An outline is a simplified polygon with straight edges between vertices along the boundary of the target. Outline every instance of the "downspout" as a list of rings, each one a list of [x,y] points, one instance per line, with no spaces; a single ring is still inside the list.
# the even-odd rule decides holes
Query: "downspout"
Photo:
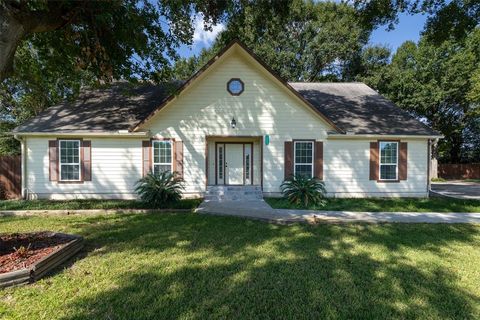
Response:
[[[17,135],[14,135],[14,138],[19,141],[20,141],[21,145],[21,195],[22,199],[26,199],[27,197],[26,182],[26,146],[25,147],[26,142],[25,139]]]

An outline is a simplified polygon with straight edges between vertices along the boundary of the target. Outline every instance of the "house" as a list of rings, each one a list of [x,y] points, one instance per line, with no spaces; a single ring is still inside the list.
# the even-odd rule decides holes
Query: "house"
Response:
[[[210,185],[259,185],[265,195],[279,196],[281,182],[290,174],[303,174],[320,178],[325,182],[329,197],[369,197],[373,196],[426,197],[430,188],[428,176],[431,143],[442,136],[400,109],[363,83],[286,83],[239,41],[235,41],[225,48],[187,81],[168,86],[146,83],[136,86],[123,82],[99,90],[85,90],[74,103],[68,102],[52,107],[13,131],[22,146],[22,191],[25,198],[69,199],[74,198],[135,198],[134,187],[137,180],[150,171],[177,171],[185,179],[185,197],[203,196]]]

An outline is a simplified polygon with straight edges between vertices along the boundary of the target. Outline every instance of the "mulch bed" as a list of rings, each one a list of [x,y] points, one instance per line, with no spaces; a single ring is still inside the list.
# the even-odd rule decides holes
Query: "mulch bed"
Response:
[[[0,235],[0,274],[22,269],[27,268],[46,256],[59,249],[67,245],[73,239],[70,237],[65,235],[52,233],[53,232],[38,232],[34,233],[17,233]]]

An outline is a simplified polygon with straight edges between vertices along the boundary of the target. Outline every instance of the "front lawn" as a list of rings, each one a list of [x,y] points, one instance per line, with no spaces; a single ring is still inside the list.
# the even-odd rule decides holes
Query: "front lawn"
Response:
[[[461,181],[469,182],[480,183],[480,179],[465,179]]]
[[[480,179],[453,179],[449,180],[442,178],[432,178],[431,181],[434,182],[447,182],[445,183],[452,182],[469,182],[480,183]]]
[[[63,210],[108,209],[150,209],[151,207],[146,203],[135,200],[67,200],[63,201],[59,200],[0,200],[0,210]],[[194,209],[204,200],[200,199],[182,199],[181,201],[167,205],[166,209]]]
[[[265,201],[274,208],[279,209],[307,209],[314,210],[343,211],[398,212],[480,212],[480,200],[468,200],[439,198],[358,198],[328,198],[326,206],[322,207],[310,206],[306,208],[297,206],[282,198],[265,198]]]
[[[84,249],[74,263],[35,284],[0,291],[0,319],[243,319],[374,319],[480,319],[480,225],[422,224],[388,224],[300,225],[282,226],[232,217],[172,213],[168,214],[133,214],[100,216],[6,217],[0,219],[0,229],[4,232],[20,232],[40,230],[51,230],[83,235],[86,241]]]

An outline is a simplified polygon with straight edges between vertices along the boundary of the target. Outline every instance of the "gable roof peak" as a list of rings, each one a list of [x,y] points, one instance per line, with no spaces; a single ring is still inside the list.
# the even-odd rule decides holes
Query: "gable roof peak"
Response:
[[[298,98],[309,108],[319,116],[332,127],[340,133],[345,133],[340,128],[319,110],[312,105],[300,94],[284,79],[242,42],[238,39],[234,39],[222,49],[201,68],[181,85],[174,93],[161,102],[159,106],[148,115],[147,117],[128,130],[133,131],[138,130],[141,126],[149,120],[160,110],[164,107],[177,96],[183,92],[189,85],[197,79],[226,53],[233,47],[237,46],[255,61],[276,79],[280,82],[282,86]]]

